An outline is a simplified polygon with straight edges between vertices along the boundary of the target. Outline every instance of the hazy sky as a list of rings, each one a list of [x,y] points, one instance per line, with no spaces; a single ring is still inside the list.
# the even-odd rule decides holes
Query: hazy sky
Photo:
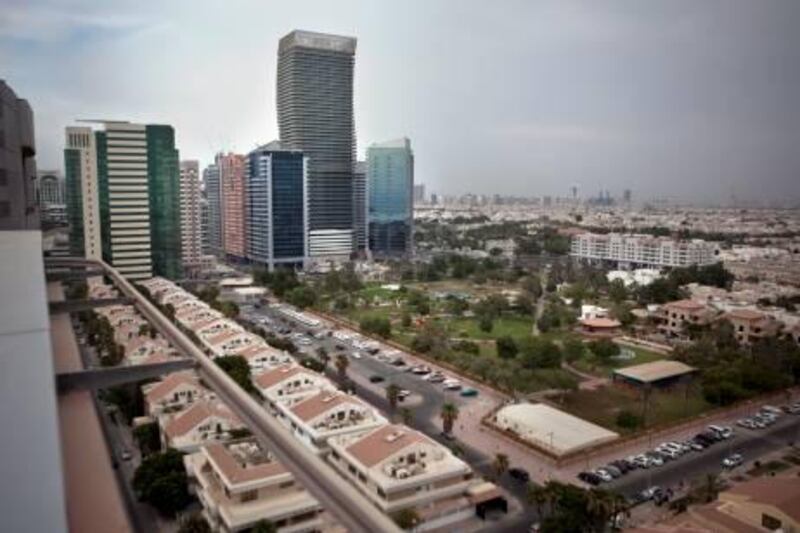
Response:
[[[407,135],[416,155],[416,179],[433,191],[520,194],[567,194],[569,186],[578,183],[582,195],[631,188],[638,199],[655,195],[704,200],[800,198],[800,0],[756,0],[506,1],[422,0],[308,1],[82,1],[0,0],[0,76],[35,107],[39,168],[62,167],[63,128],[78,118],[122,119],[175,125],[181,157],[208,162],[219,149],[246,151],[277,136],[275,101],[276,54],[279,37],[296,28],[357,36],[355,107],[359,155],[369,143]]]

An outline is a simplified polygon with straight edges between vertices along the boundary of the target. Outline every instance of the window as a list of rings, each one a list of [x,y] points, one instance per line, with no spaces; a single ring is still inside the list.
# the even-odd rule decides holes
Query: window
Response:
[[[2,202],[0,202],[0,218],[6,218],[10,216],[10,203],[6,201]]]
[[[246,491],[242,493],[241,494],[241,502],[247,502],[256,500],[258,496],[258,490],[249,490],[251,491]]]
[[[782,527],[782,524],[780,520],[776,518],[766,514],[762,514],[762,526],[772,531],[776,531]]]

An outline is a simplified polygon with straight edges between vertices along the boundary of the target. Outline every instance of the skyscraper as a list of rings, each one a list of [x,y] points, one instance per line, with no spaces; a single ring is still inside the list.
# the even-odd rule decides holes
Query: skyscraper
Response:
[[[39,229],[39,213],[36,198],[36,169],[33,112],[28,102],[18,97],[4,81],[0,79],[0,230],[25,229]]]
[[[354,225],[354,242],[356,250],[362,251],[367,249],[367,215],[366,211],[367,207],[366,203],[366,177],[367,169],[365,161],[358,161],[355,166],[353,189],[353,207],[354,213],[353,217]]]
[[[180,177],[172,127],[163,125],[143,125],[120,121],[103,121],[104,130],[94,131],[88,127],[67,127],[66,134],[65,163],[67,178],[68,217],[71,225],[71,248],[89,257],[102,257],[130,279],[145,279],[155,274],[173,278],[181,277]]]
[[[64,153],[65,175],[65,192],[67,208],[67,219],[69,227],[69,248],[71,255],[99,260],[102,256],[102,241],[96,143],[95,132],[89,127],[66,127],[66,141]]]
[[[397,140],[373,144],[367,150],[368,227],[369,249],[375,256],[407,255],[411,253],[413,244],[413,210],[414,160],[409,139],[403,138]]]
[[[222,222],[224,250],[226,259],[236,261],[243,261],[246,255],[246,236],[245,217],[246,201],[245,178],[245,156],[238,154],[217,154],[216,163],[219,169],[222,206]]]
[[[180,193],[181,211],[182,257],[184,271],[196,271],[200,265],[200,258],[202,254],[201,213],[200,183],[198,174],[199,170],[199,163],[195,160],[180,161],[181,195]]]
[[[425,185],[422,183],[414,185],[414,204],[421,204],[425,202],[426,194],[425,189]]]
[[[288,149],[302,150],[309,159],[309,245],[311,256],[348,256],[352,250],[353,236],[353,176],[356,145],[353,106],[353,75],[356,38],[295,30],[281,39],[279,44],[277,78],[277,109],[280,138]]]
[[[247,259],[252,263],[265,266],[271,271],[278,265],[302,267],[307,257],[307,175],[308,159],[299,150],[287,150],[277,140],[250,152],[247,157],[246,196]]]
[[[204,188],[207,201],[207,216],[208,222],[207,227],[208,231],[204,237],[207,243],[208,253],[220,258],[224,257],[224,235],[222,226],[223,216],[223,207],[220,174],[219,167],[215,162],[204,169],[203,175],[204,183]]]

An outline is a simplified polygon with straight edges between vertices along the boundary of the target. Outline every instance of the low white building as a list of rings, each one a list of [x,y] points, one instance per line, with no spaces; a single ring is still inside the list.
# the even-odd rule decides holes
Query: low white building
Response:
[[[222,402],[215,400],[201,401],[193,402],[189,407],[170,416],[160,416],[159,421],[161,438],[164,449],[170,447],[187,453],[196,451],[201,446],[210,442],[230,440],[230,430],[241,429],[245,427],[239,418],[226,406]]]
[[[190,491],[196,495],[203,508],[202,514],[211,527],[212,531],[230,533],[248,530],[262,520],[270,522],[282,533],[296,533],[319,531],[323,523],[321,516],[323,510],[315,499],[296,482],[292,474],[270,453],[259,446],[254,438],[223,443],[215,443],[203,446],[199,451],[183,458],[190,484]]]
[[[330,440],[331,451],[328,457],[329,461],[339,473],[349,480],[382,511],[389,514],[405,509],[412,509],[425,520],[414,531],[422,531],[444,527],[469,518],[475,515],[475,504],[468,496],[468,489],[476,484],[471,468],[447,449],[420,432],[403,425],[384,425],[367,433],[338,436]]]
[[[633,270],[613,270],[608,272],[606,276],[609,282],[613,282],[619,279],[627,288],[633,285],[644,286],[649,285],[661,277],[661,271],[658,269],[637,269]]]
[[[617,439],[620,436],[616,433],[545,404],[520,403],[505,406],[498,411],[495,417],[495,424],[503,429],[511,431],[522,439],[527,441],[538,448],[557,456],[569,454]]]
[[[353,395],[338,391],[324,390],[290,406],[279,403],[276,407],[280,420],[291,429],[297,438],[316,453],[323,454],[328,451],[328,439],[340,435],[362,433],[387,423],[387,420],[372,407]]]
[[[581,313],[580,320],[592,320],[600,318],[608,318],[609,314],[609,310],[603,307],[587,304],[583,304],[585,305],[581,305]]]
[[[197,375],[192,371],[172,373],[157,382],[144,385],[142,389],[146,415],[157,416],[166,411],[175,411],[182,410],[200,399],[213,399],[213,393],[201,385]]]
[[[272,368],[257,376],[254,380],[254,384],[266,401],[274,408],[279,404],[291,406],[299,402],[323,391],[335,392],[336,388],[325,376],[297,364],[291,363]]]

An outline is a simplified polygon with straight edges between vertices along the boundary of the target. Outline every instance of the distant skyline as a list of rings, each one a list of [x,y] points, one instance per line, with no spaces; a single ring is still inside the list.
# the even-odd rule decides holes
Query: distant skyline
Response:
[[[509,1],[496,5],[477,1],[445,2],[414,0],[400,4],[364,1],[194,2],[0,0],[0,76],[21,96],[29,100],[35,112],[39,167],[63,169],[64,127],[82,118],[107,118],[173,125],[181,159],[198,159],[204,167],[218,150],[247,151],[278,137],[275,96],[278,39],[295,28],[356,37],[355,117],[359,160],[370,143],[408,136],[414,145],[416,182],[426,184],[427,192],[570,196],[570,186],[577,184],[583,197],[608,189],[615,197],[632,188],[635,199],[657,196],[711,202],[800,199],[800,2],[732,0],[639,2]]]

